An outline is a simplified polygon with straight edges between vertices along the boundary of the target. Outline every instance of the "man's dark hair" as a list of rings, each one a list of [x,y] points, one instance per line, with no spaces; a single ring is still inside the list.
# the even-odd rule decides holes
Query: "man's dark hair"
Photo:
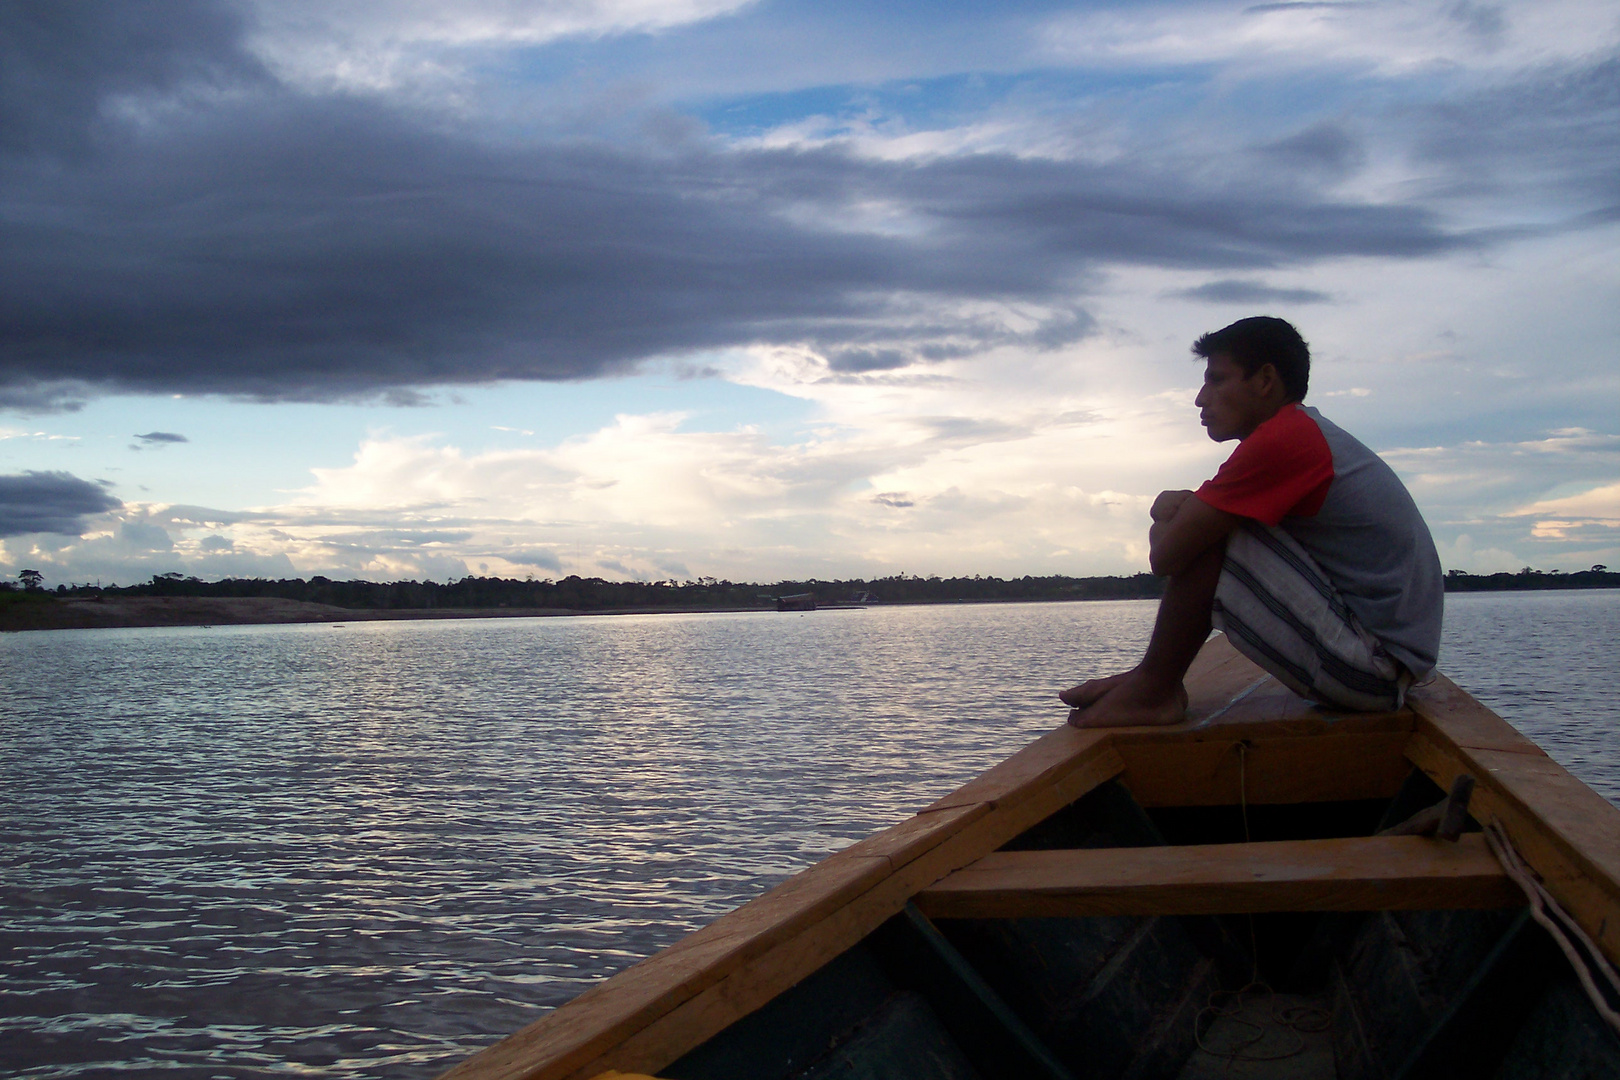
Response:
[[[1242,319],[1214,332],[1204,334],[1192,346],[1193,353],[1206,360],[1219,353],[1228,354],[1247,376],[1253,376],[1265,363],[1273,364],[1292,401],[1302,401],[1307,392],[1310,366],[1309,346],[1293,325],[1278,317],[1258,316]]]

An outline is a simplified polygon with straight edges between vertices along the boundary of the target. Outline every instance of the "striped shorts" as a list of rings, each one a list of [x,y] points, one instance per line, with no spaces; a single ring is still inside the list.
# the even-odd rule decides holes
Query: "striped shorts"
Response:
[[[1413,677],[1362,625],[1308,553],[1285,531],[1250,521],[1230,535],[1212,612],[1213,625],[1225,633],[1233,646],[1295,692],[1325,705],[1366,712],[1399,709]]]

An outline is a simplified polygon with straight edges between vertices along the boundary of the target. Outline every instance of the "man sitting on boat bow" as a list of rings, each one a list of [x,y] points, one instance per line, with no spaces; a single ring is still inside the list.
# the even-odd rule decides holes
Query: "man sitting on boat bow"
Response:
[[[1183,721],[1188,701],[1182,679],[1213,626],[1224,631],[1237,649],[1294,691],[1326,705],[1357,710],[1398,709],[1409,685],[1435,667],[1441,630],[1443,587],[1441,567],[1430,533],[1409,493],[1386,462],[1303,402],[1308,383],[1310,350],[1295,328],[1281,318],[1251,317],[1199,338],[1192,351],[1207,362],[1203,386],[1196,398],[1202,422],[1214,441],[1241,440],[1229,459],[1196,491],[1162,491],[1150,510],[1150,567],[1168,579],[1145,658],[1131,671],[1082,683],[1058,695],[1073,710],[1068,722],[1079,727],[1169,724]]]

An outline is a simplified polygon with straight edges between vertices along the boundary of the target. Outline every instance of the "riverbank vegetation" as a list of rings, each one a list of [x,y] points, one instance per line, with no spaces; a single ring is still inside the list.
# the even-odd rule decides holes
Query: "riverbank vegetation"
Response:
[[[863,579],[783,581],[771,584],[737,583],[707,577],[683,581],[624,582],[569,576],[559,580],[468,577],[453,582],[405,581],[382,583],[357,580],[337,581],[320,576],[304,579],[228,579],[212,583],[170,572],[134,586],[63,586],[48,594],[67,598],[112,597],[268,597],[361,610],[523,608],[585,612],[613,610],[738,610],[774,608],[778,597],[810,593],[820,604],[1155,598],[1162,592],[1162,581],[1146,573],[1123,577],[1072,578],[1060,576],[1001,579],[993,577],[926,578],[902,575],[870,580]]]
[[[0,591],[0,605],[58,598],[130,597],[271,598],[357,610],[538,609],[584,612],[624,610],[739,610],[772,608],[781,596],[812,594],[819,605],[843,604],[1150,599],[1161,595],[1163,580],[1146,573],[1124,576],[1073,577],[1058,575],[1011,578],[892,575],[884,578],[782,581],[771,584],[738,583],[707,577],[681,581],[628,582],[570,576],[558,579],[467,577],[451,582],[334,580],[319,575],[306,579],[228,579],[209,582],[175,573],[157,574],[148,582],[127,586],[60,585],[47,591],[36,573],[26,571],[23,583]],[[1602,588],[1620,587],[1620,574],[1601,565],[1579,572],[1542,571],[1527,567],[1517,573],[1471,574],[1453,569],[1445,577],[1448,592]]]

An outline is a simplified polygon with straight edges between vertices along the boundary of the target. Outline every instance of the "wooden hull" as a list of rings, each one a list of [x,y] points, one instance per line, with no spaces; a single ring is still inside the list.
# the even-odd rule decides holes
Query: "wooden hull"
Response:
[[[1476,829],[1495,822],[1561,906],[1612,962],[1620,958],[1620,814],[1504,722],[1442,677],[1413,691],[1407,710],[1384,714],[1327,714],[1288,692],[1216,637],[1188,675],[1192,720],[1173,729],[1056,730],[908,820],[834,855],[451,1070],[454,1080],[587,1080],[610,1069],[694,1080],[789,1077],[1186,1077],[1227,1075],[1454,1076],[1620,1076],[1620,1046]],[[1373,834],[1440,799],[1462,773],[1475,778],[1471,826],[1457,841]],[[1220,1039],[1254,1027],[1256,1008],[1288,1052],[1272,1062],[1228,1059]],[[1260,978],[1281,996],[1233,1001],[1232,992]],[[1255,1043],[1248,1057],[1272,1055],[1276,1041]]]

